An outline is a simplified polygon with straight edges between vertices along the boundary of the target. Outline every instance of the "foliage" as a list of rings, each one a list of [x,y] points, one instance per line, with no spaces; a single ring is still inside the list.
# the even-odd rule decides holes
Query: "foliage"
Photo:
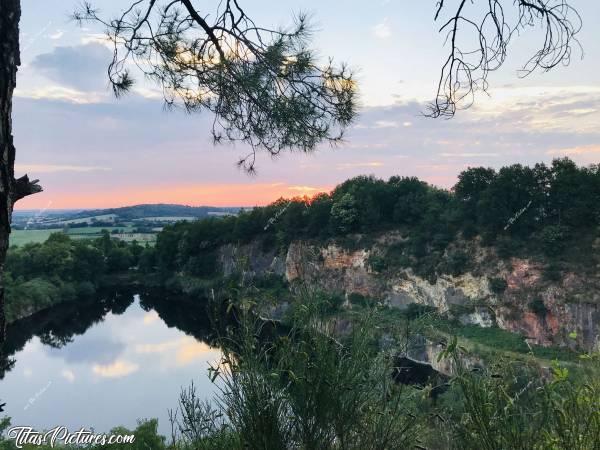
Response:
[[[424,424],[415,418],[411,398],[415,395],[392,382],[390,358],[374,351],[369,320],[357,325],[342,343],[338,341],[331,327],[320,321],[320,301],[315,298],[301,303],[290,332],[267,343],[259,339],[266,324],[256,324],[247,316],[242,317],[242,329],[234,337],[229,335],[222,363],[212,369],[213,380],[219,379],[220,393],[217,406],[199,403],[193,388],[182,392],[175,428],[182,431],[182,440],[198,448],[225,448],[211,445],[214,440],[227,439],[228,448],[276,449],[374,449],[407,448],[417,444]]]
[[[122,273],[142,262],[146,270],[152,263],[147,261],[152,258],[153,250],[143,248],[136,243],[128,244],[124,242],[111,240],[109,233],[104,231],[101,238],[93,240],[82,240],[72,239],[62,233],[53,233],[44,243],[30,243],[20,247],[12,248],[8,252],[5,275],[7,294],[7,315],[9,322],[19,317],[45,308],[62,301],[68,301],[93,296],[107,274]]]
[[[340,243],[352,250],[372,247],[372,234],[398,229],[405,237],[395,243],[386,244],[386,250],[370,254],[369,265],[376,273],[397,268],[411,268],[416,274],[433,281],[440,274],[460,274],[469,269],[470,257],[459,249],[464,245],[459,236],[481,236],[484,244],[493,245],[499,257],[506,258],[521,254],[546,254],[550,260],[566,255],[561,251],[572,242],[577,230],[589,234],[600,218],[600,166],[578,167],[566,159],[559,159],[548,166],[539,163],[532,168],[517,164],[499,169],[471,168],[461,173],[458,182],[451,191],[438,189],[414,178],[392,177],[386,181],[369,176],[360,176],[343,182],[329,194],[323,193],[313,198],[280,199],[269,205],[242,211],[238,215],[167,226],[158,236],[153,263],[143,265],[148,268],[153,265],[162,273],[185,272],[204,277],[214,276],[208,268],[214,263],[214,251],[226,244],[245,244],[257,240],[266,251],[285,251],[290,242],[297,240],[314,240]],[[592,245],[586,240],[580,240],[579,245]],[[564,186],[565,191],[558,191],[556,186]]]
[[[560,281],[562,277],[561,269],[559,265],[555,263],[551,262],[544,269],[543,274],[544,278],[550,281]]]
[[[545,317],[547,313],[547,309],[545,305],[543,300],[540,298],[534,298],[528,305],[528,309],[532,312],[536,314],[541,317]]]
[[[367,297],[361,294],[356,292],[353,292],[348,295],[348,300],[350,304],[356,306],[365,307],[372,303],[372,301]]]
[[[503,294],[506,289],[507,289],[508,285],[508,284],[505,278],[497,277],[493,277],[488,280],[491,291],[497,294]]]
[[[503,449],[595,449],[600,441],[600,412],[597,407],[600,397],[600,383],[595,375],[586,375],[582,381],[575,381],[566,369],[555,362],[549,380],[544,379],[537,368],[513,361],[500,361],[486,368],[475,371],[468,369],[460,356],[458,349],[454,346],[450,351],[457,373],[452,382],[459,391],[460,407],[453,411],[448,411],[449,423],[453,430],[453,448],[498,450]]]
[[[250,153],[239,161],[249,171],[254,170],[257,149],[263,149],[274,156],[289,148],[312,152],[321,141],[336,143],[356,115],[356,88],[352,73],[345,65],[335,66],[331,60],[323,65],[309,46],[311,31],[306,14],[299,14],[292,29],[270,29],[257,25],[234,0],[216,6],[214,14],[207,14],[207,6],[198,4],[192,0],[170,1],[152,1],[143,5],[138,2],[113,19],[103,19],[89,3],[84,3],[74,16],[78,22],[96,22],[106,30],[108,42],[114,43],[113,59],[108,68],[108,73],[115,95],[119,96],[131,89],[134,81],[129,68],[132,64],[162,89],[167,107],[179,105],[189,112],[210,111],[214,116],[212,131],[214,141],[240,141],[250,145]]]
[[[540,238],[544,252],[548,255],[558,255],[564,251],[568,234],[568,230],[566,227],[558,225],[551,225],[543,228],[540,233]]]
[[[469,260],[467,253],[460,249],[453,249],[447,253],[443,271],[452,275],[457,276],[462,274],[468,270]]]
[[[347,193],[332,205],[331,212],[332,225],[334,229],[342,233],[347,233],[353,231],[355,231],[358,224],[359,215],[355,199],[351,194]]]

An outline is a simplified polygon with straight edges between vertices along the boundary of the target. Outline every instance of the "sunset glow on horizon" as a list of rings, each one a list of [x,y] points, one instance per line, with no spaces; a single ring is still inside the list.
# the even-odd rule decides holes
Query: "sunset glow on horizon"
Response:
[[[288,185],[284,183],[255,183],[253,184],[228,184],[167,186],[163,188],[143,189],[132,187],[126,190],[126,196],[119,192],[121,188],[109,190],[100,194],[83,189],[76,193],[61,193],[43,192],[37,195],[29,197],[18,203],[16,210],[87,209],[95,209],[112,208],[142,204],[182,204],[190,206],[241,207],[263,206],[282,198],[306,197],[310,198],[320,193],[332,191],[333,186],[323,186],[317,187]]]
[[[39,180],[44,192],[18,202],[15,209],[98,209],[138,204],[161,203],[213,206],[261,206],[277,200],[329,191],[339,184],[358,175],[371,175],[386,180],[393,176],[415,177],[441,188],[452,188],[461,172],[471,166],[498,168],[513,164],[533,165],[566,156],[582,166],[600,162],[600,66],[600,44],[592,20],[586,22],[579,36],[586,58],[573,57],[570,65],[519,79],[518,71],[531,56],[531,43],[542,37],[531,32],[512,47],[508,62],[490,78],[489,95],[477,95],[471,108],[459,111],[451,121],[424,117],[428,102],[434,99],[440,68],[449,50],[433,19],[435,6],[384,1],[376,8],[366,2],[355,2],[343,12],[334,2],[302,1],[302,8],[313,13],[316,29],[311,44],[326,63],[329,56],[355,70],[359,96],[359,115],[344,134],[344,141],[332,146],[322,142],[311,154],[284,149],[276,158],[259,149],[256,160],[257,176],[250,177],[235,164],[253,150],[245,143],[214,145],[210,135],[214,117],[208,110],[197,114],[165,110],[160,88],[133,70],[137,82],[130,93],[118,101],[110,91],[106,74],[112,55],[100,28],[81,28],[66,19],[65,10],[49,2],[24,1],[21,24],[22,58],[14,100],[14,136],[17,152],[15,173]],[[257,23],[276,26],[289,24],[299,2],[256,0],[247,9]],[[577,8],[584,17],[600,17],[600,2],[581,0]],[[123,1],[102,0],[102,14],[109,17],[122,11]]]

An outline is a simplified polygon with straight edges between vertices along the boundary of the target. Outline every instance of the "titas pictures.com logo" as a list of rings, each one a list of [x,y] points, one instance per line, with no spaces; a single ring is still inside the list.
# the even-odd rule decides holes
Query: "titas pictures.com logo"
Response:
[[[26,445],[49,445],[54,448],[58,442],[67,445],[99,445],[122,444],[133,444],[135,440],[135,435],[130,435],[95,433],[91,430],[83,428],[75,432],[70,432],[65,426],[58,426],[50,430],[42,432],[36,431],[31,427],[23,426],[17,426],[9,429],[7,434],[8,438],[14,440],[16,448],[22,448]]]

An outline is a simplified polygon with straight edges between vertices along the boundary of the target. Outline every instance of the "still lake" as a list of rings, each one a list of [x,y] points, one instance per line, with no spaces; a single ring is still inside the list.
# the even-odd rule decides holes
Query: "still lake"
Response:
[[[135,428],[138,419],[159,418],[159,432],[167,436],[170,429],[167,410],[176,408],[180,391],[193,382],[200,397],[213,398],[218,389],[208,378],[208,365],[217,363],[221,354],[218,348],[211,346],[211,330],[204,301],[180,302],[155,293],[140,294],[112,292],[93,302],[62,304],[14,324],[8,328],[6,351],[13,363],[4,371],[0,386],[0,401],[6,403],[4,415],[10,416],[12,425],[31,426],[38,431],[64,425],[73,431],[83,427],[105,432],[118,425]]]

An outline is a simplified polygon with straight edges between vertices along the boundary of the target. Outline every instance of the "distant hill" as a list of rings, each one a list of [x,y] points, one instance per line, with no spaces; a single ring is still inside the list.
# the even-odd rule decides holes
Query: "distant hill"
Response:
[[[17,229],[45,229],[61,227],[67,225],[71,226],[100,224],[106,227],[108,223],[133,222],[171,223],[183,220],[195,220],[213,216],[235,215],[240,211],[240,207],[222,207],[200,206],[196,207],[174,204],[143,204],[116,208],[85,210],[57,210],[37,211],[33,210],[23,211],[15,211],[12,222],[13,227]]]
[[[213,215],[232,214],[237,214],[240,209],[239,207],[222,207],[200,206],[195,207],[191,206],[174,204],[144,204],[115,208],[80,211],[70,217],[70,219],[82,218],[96,216],[115,215],[122,220],[130,220],[146,218],[169,217],[186,217],[201,218]]]

